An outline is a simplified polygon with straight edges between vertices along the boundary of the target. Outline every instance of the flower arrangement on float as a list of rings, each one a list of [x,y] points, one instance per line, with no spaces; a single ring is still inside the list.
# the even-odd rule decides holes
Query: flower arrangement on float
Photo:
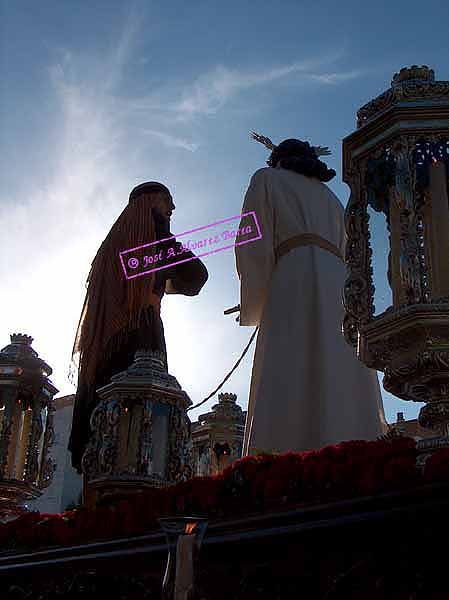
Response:
[[[111,505],[99,506],[94,509],[80,508],[57,514],[30,512],[0,526],[0,544],[3,550],[10,551],[56,546],[65,546],[110,539],[125,538],[147,534],[159,530],[158,518],[178,515],[199,514],[215,519],[254,514],[283,508],[371,496],[391,491],[409,488],[420,484],[449,479],[449,449],[441,449],[430,456],[423,469],[416,467],[417,449],[413,438],[400,437],[388,440],[366,441],[350,441],[328,446],[316,451],[280,454],[262,454],[237,460],[218,476],[196,477],[186,482],[170,487],[145,491]]]

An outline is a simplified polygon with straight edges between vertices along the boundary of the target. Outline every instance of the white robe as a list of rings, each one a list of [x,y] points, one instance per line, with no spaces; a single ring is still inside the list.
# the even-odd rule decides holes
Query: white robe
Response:
[[[332,191],[319,181],[282,168],[262,168],[253,175],[245,197],[242,213],[254,210],[261,228],[262,239],[235,247],[237,270],[241,279],[240,302],[240,325],[259,325],[252,375],[244,444],[244,455],[265,451],[285,452],[315,449],[344,440],[362,439],[371,440],[385,432],[387,428],[376,371],[368,368],[358,360],[354,349],[347,344],[342,334],[343,308],[342,293],[346,275],[345,264],[329,251],[314,246],[292,248],[275,266],[274,249],[282,242],[293,236],[303,233],[318,234],[338,247],[343,255],[346,238],[343,206]]]

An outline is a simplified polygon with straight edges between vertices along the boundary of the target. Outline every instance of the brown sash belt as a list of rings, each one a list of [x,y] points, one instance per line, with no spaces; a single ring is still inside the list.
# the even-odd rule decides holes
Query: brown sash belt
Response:
[[[283,255],[287,253],[294,248],[302,246],[313,245],[318,246],[321,248],[330,252],[339,258],[344,262],[344,259],[339,249],[333,244],[327,240],[316,234],[310,233],[306,233],[300,235],[294,236],[281,243],[275,250],[275,259],[277,263]]]

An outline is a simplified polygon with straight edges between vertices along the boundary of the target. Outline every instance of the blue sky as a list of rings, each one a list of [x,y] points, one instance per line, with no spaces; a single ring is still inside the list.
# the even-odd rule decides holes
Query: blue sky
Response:
[[[169,185],[177,208],[171,222],[174,234],[238,214],[251,174],[266,163],[267,151],[248,137],[252,129],[271,137],[275,143],[292,136],[332,148],[328,162],[339,174],[330,185],[345,205],[350,191],[341,181],[341,142],[355,127],[357,108],[387,88],[394,73],[404,66],[423,63],[435,68],[437,79],[449,79],[447,31],[449,4],[443,1],[337,2],[268,1],[117,2],[42,1],[38,3],[1,0],[0,5],[0,152],[0,275],[2,283],[2,309],[0,315],[0,344],[7,345],[10,332],[26,332],[35,338],[33,346],[54,369],[53,380],[62,395],[74,391],[67,377],[73,339],[85,292],[84,283],[97,248],[126,203],[130,189],[139,182],[156,179]],[[162,309],[170,369],[195,403],[205,397],[231,368],[253,330],[237,326],[233,316],[223,317],[223,310],[237,303],[239,288],[231,250],[206,257],[210,278],[199,298],[165,297]],[[240,403],[246,407],[252,363],[252,351],[223,390],[237,392]],[[385,395],[386,418],[393,420],[400,409],[411,419],[419,407]]]

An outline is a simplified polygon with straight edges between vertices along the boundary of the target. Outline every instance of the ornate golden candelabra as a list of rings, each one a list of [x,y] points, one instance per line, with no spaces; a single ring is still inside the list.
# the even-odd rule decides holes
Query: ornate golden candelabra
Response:
[[[347,237],[346,257],[348,272],[344,293],[346,314],[343,329],[346,340],[357,349],[359,358],[370,367],[384,372],[383,388],[403,399],[427,403],[420,411],[419,423],[443,435],[424,443],[435,446],[448,443],[449,420],[449,81],[435,81],[433,70],[426,66],[404,68],[394,76],[390,88],[358,111],[358,128],[343,141],[343,163],[344,179],[351,189],[351,196],[345,214]],[[383,303],[382,312],[376,312],[377,302]],[[392,298],[387,303],[381,293]]]
[[[31,347],[32,338],[21,333],[10,335],[11,343],[0,351],[0,512],[4,515],[17,512],[23,503],[39,496],[42,489],[49,485],[53,477],[53,464],[48,455],[50,447],[53,442],[53,418],[54,408],[52,399],[57,390],[48,378],[52,370],[37,354]]]

